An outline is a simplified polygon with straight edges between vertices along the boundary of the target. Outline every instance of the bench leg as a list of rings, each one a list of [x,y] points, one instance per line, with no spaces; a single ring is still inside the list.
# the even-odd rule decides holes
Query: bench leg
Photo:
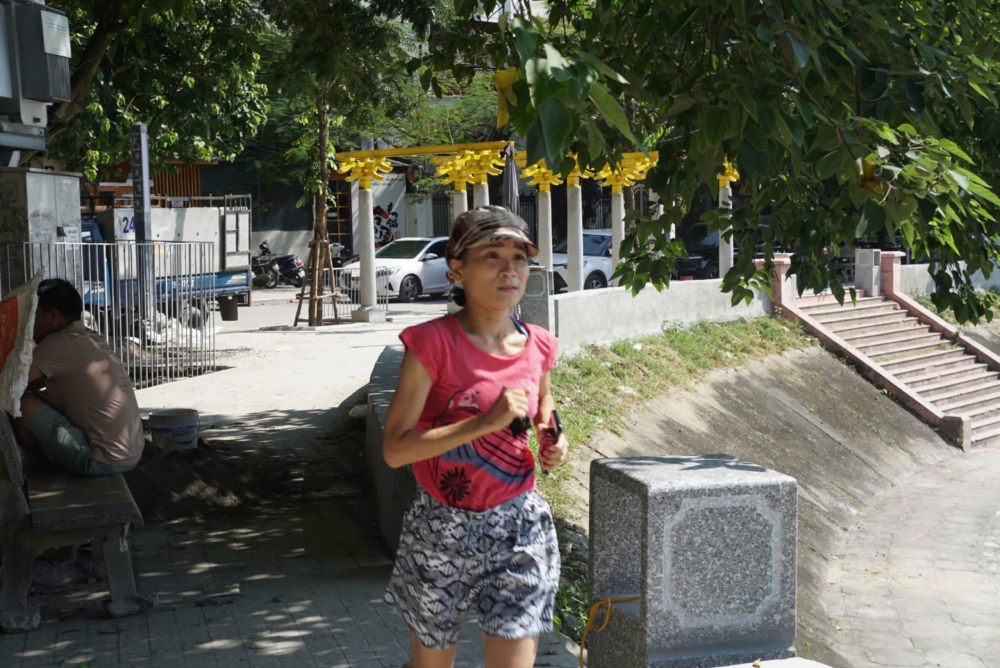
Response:
[[[37,606],[29,607],[27,599],[32,577],[31,572],[35,553],[32,549],[18,545],[8,545],[4,551],[2,561],[2,585],[0,585],[0,628],[5,632],[16,632],[29,631],[38,627],[40,623],[40,614]]]
[[[105,608],[110,617],[121,617],[139,613],[143,608],[142,600],[137,594],[130,551],[128,547],[127,538],[128,525],[124,525],[120,533],[115,535],[95,537],[94,546],[101,544],[106,564],[110,595],[110,600],[105,601]]]

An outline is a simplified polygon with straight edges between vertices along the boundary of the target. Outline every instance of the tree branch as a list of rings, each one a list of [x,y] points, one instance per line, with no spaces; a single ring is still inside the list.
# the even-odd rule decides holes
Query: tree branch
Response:
[[[86,96],[105,56],[113,35],[121,30],[125,24],[121,20],[102,16],[99,20],[94,32],[89,39],[71,79],[71,97],[69,101],[54,106],[49,116],[48,139],[52,139],[68,129],[73,118],[83,109]]]

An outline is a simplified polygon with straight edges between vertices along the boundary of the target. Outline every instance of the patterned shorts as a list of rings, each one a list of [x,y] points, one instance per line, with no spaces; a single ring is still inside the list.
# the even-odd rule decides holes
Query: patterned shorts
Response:
[[[484,633],[490,636],[511,639],[529,638],[551,631],[555,596],[559,581],[560,559],[555,529],[548,503],[535,492],[528,492],[484,512],[463,510],[441,504],[420,488],[406,514],[393,571],[385,596],[386,602],[395,606],[419,641],[428,648],[444,649],[457,642],[460,624],[470,611],[474,611]]]

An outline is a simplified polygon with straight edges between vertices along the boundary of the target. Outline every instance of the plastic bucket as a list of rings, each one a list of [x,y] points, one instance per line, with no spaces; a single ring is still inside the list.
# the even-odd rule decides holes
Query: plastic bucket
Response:
[[[150,413],[149,422],[152,438],[152,444],[164,452],[175,450],[192,449],[197,446],[199,427],[199,420],[198,411],[193,409],[168,409]]]
[[[219,312],[223,321],[234,321],[238,320],[238,301],[235,296],[229,295],[218,297]]]

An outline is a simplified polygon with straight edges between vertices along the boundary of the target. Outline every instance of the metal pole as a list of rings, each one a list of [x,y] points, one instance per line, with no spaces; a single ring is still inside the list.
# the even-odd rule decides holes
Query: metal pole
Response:
[[[582,192],[579,184],[567,184],[567,262],[568,292],[583,290],[583,237]]]
[[[539,262],[545,269],[548,275],[548,282],[550,293],[553,286],[552,273],[553,269],[552,248],[551,198],[551,191],[547,190],[539,190],[537,197],[538,209],[538,232]]]
[[[151,321],[155,314],[155,301],[152,294],[154,288],[148,283],[147,265],[151,263],[151,259],[146,257],[147,248],[144,244],[151,238],[150,230],[151,222],[151,198],[150,194],[147,126],[138,122],[132,126],[130,134],[130,143],[132,167],[133,206],[135,225],[136,248],[139,254],[138,261],[140,308],[144,318]]]
[[[625,218],[624,197],[621,191],[613,188],[611,199],[612,237],[612,270],[614,271],[621,259],[620,251],[622,243],[624,239],[625,223]],[[617,279],[613,282],[617,285]]]

